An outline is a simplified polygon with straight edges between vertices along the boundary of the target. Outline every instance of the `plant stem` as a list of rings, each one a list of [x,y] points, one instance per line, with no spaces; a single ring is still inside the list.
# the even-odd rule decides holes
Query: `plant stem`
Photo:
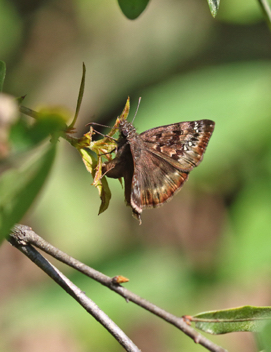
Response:
[[[271,31],[271,10],[270,6],[268,2],[268,0],[258,0],[258,1],[265,16],[267,22],[270,29]]]

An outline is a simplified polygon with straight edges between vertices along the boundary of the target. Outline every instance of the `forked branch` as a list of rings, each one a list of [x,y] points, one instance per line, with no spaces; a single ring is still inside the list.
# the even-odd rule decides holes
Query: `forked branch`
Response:
[[[123,287],[115,282],[115,280],[95,270],[66,254],[50,244],[40,237],[29,227],[22,225],[16,225],[12,231],[8,240],[11,244],[17,248],[29,258],[44,271],[68,293],[104,326],[118,341],[127,351],[141,351],[133,343],[106,314],[77,287],[30,245],[35,246],[58,260],[70,266],[114,291],[125,298],[126,302],[131,301],[161,318],[178,328],[197,343],[201,345],[210,351],[215,352],[227,352],[226,350],[212,342],[189,326],[182,317],[178,317],[160,308]]]
[[[18,233],[16,229],[15,232],[10,236],[9,241],[11,244],[17,248],[39,267],[59,285],[81,305],[88,312],[109,331],[124,348],[126,351],[133,352],[140,352],[140,350],[125,334],[93,301],[83,292],[75,285],[61,272],[54,266],[26,241],[20,239],[21,235],[17,236]]]

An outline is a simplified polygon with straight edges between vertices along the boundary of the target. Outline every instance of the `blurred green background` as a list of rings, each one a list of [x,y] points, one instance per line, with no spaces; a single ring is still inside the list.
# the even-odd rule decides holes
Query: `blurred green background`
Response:
[[[113,196],[108,211],[98,216],[99,196],[77,152],[66,141],[60,140],[57,159],[47,183],[22,223],[32,226],[37,233],[62,250],[109,276],[124,275],[130,279],[127,288],[176,315],[195,314],[202,311],[248,305],[271,305],[271,225],[271,35],[255,0],[223,1],[216,20],[212,18],[206,0],[153,1],[136,21],[129,21],[121,12],[116,1],[102,0],[50,0],[0,0],[0,59],[7,62],[7,74],[4,91],[16,96],[27,94],[24,105],[33,109],[43,105],[62,105],[74,112],[81,77],[82,61],[87,67],[86,88],[77,128],[78,137],[86,132],[86,124],[92,120],[111,125],[122,110],[128,95],[132,98],[131,118],[141,95],[142,100],[135,124],[139,132],[161,125],[195,119],[212,119],[217,123],[202,164],[191,173],[190,180],[171,202],[158,209],[143,211],[141,227],[131,215],[131,209],[125,206],[123,191],[117,180],[109,180]],[[115,352],[123,350],[114,338],[61,289],[7,242],[0,249],[0,352],[44,352]],[[114,293],[71,269],[57,263],[58,267],[107,313],[144,352],[204,351],[174,327],[118,296]],[[213,341],[232,351],[257,351],[253,335],[248,333],[235,333],[231,335],[211,337]]]

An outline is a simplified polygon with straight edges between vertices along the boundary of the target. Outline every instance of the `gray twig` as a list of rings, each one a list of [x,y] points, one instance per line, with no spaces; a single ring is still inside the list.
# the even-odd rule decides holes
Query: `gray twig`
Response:
[[[30,228],[26,229],[28,227],[23,227],[20,225],[15,228],[9,239],[10,243],[17,248],[39,267],[47,274],[70,295],[88,312],[109,331],[124,348],[127,352],[140,352],[140,350],[125,334],[101,309],[62,273],[37,251],[37,250],[27,243],[28,241],[23,240],[23,233],[28,233]],[[26,232],[22,232],[25,228]]]
[[[212,352],[227,352],[226,350],[212,342],[189,326],[183,317],[178,317],[160,308],[123,287],[120,285],[115,283],[115,280],[95,270],[66,254],[50,244],[40,237],[29,227],[22,225],[16,225],[12,231],[9,241],[28,256],[28,252],[23,249],[30,247],[26,245],[31,244],[47,253],[56,259],[70,266],[114,291],[126,299],[126,301],[131,301],[161,318],[173,325],[182,331],[188,336],[192,338],[194,342],[203,346]],[[42,267],[34,260],[30,258],[32,260],[45,271],[70,294],[86,309],[86,307],[78,300],[78,296],[75,297]],[[117,339],[121,343],[116,336],[116,330],[111,331],[108,327],[104,325],[104,321],[94,315],[95,318],[103,324]],[[129,347],[132,342],[128,339],[121,330],[117,327],[127,339],[127,345],[129,340]],[[138,351],[138,349],[128,349],[125,347],[127,351]],[[112,324],[116,325],[103,313]],[[87,309],[92,315],[94,314]],[[58,273],[60,272],[54,268]],[[69,280],[66,277],[65,280]]]

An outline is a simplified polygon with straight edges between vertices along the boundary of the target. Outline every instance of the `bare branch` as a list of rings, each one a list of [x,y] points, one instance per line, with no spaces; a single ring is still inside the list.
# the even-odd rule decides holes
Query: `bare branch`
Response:
[[[11,237],[16,243],[31,244],[37,247],[58,260],[70,266],[114,291],[123,297],[124,297],[127,302],[131,301],[132,302],[154,314],[173,325],[182,331],[188,336],[192,338],[194,342],[199,344],[206,348],[212,352],[228,352],[220,346],[218,346],[196,331],[192,327],[187,324],[186,320],[181,317],[178,317],[160,308],[130,291],[120,285],[115,283],[113,279],[91,268],[56,248],[37,235],[31,228],[23,225],[16,225],[13,230]]]
[[[88,312],[100,323],[108,330],[110,334],[114,336],[119,343],[123,346],[126,351],[131,352],[140,352],[139,348],[135,345],[115,323],[83,292],[75,285],[61,272],[55,267],[34,248],[30,245],[20,239],[16,239],[16,235],[17,230],[14,232],[9,239],[10,243],[17,248],[46,273],[59,285],[81,305]]]

